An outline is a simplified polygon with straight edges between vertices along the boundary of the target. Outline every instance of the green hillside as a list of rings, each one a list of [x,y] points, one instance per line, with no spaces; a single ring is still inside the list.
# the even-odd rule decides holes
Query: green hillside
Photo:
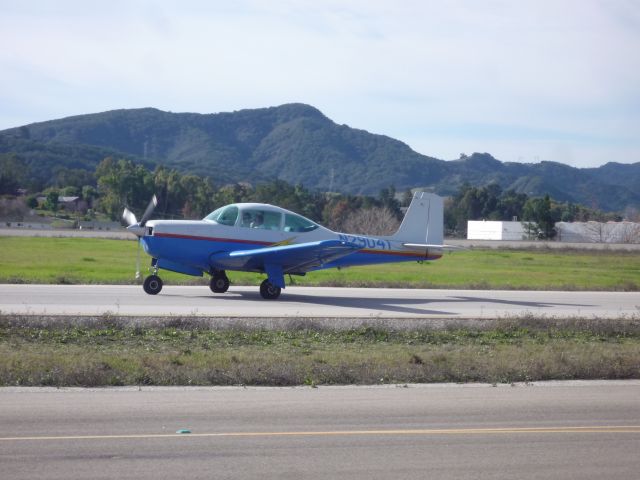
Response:
[[[504,191],[511,188],[531,196],[541,196],[548,193],[557,200],[578,203],[605,210],[622,210],[628,206],[640,207],[640,163],[626,165],[611,163],[597,169],[579,169],[553,162],[533,164],[503,163],[486,154],[475,154],[453,161],[445,161],[419,154],[400,141],[335,123],[315,108],[302,104],[288,104],[283,106],[213,114],[173,113],[150,108],[123,110],[77,116],[18,127],[0,132],[0,154],[16,154],[29,166],[31,175],[45,187],[61,168],[93,170],[105,156],[130,159],[152,168],[161,164],[189,173],[210,177],[217,184],[245,181],[254,183],[278,178],[292,184],[302,184],[311,189],[330,190],[356,194],[373,194],[392,184],[399,191],[415,187],[428,187],[443,195],[453,194],[464,182],[482,186],[496,181]]]

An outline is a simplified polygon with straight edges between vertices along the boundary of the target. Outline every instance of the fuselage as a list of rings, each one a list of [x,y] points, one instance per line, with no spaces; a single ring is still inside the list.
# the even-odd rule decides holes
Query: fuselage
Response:
[[[171,221],[157,220],[147,222],[141,241],[146,252],[156,260],[158,267],[191,275],[200,275],[221,269],[215,262],[215,256],[223,252],[242,251],[328,240],[338,240],[360,247],[352,253],[333,261],[308,269],[313,270],[328,268],[407,261],[435,260],[441,256],[440,249],[426,249],[408,248],[402,241],[383,236],[378,237],[334,232],[290,211],[275,206],[263,204],[242,203],[230,205],[217,210],[201,221]]]

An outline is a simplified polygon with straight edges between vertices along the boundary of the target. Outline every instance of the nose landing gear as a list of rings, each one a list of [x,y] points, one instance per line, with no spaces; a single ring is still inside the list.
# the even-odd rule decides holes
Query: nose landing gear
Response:
[[[157,259],[153,258],[151,264],[153,273],[145,278],[143,285],[143,288],[146,293],[150,295],[156,295],[162,290],[163,286],[163,282],[158,275]]]
[[[146,293],[150,295],[155,295],[159,293],[162,289],[163,283],[160,277],[155,274],[147,276],[143,284],[143,288]]]

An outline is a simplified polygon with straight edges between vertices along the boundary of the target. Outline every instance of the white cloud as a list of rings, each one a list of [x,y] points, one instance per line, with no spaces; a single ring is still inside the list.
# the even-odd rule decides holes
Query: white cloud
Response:
[[[119,108],[151,106],[173,111],[212,112],[264,107],[295,101],[313,104],[337,122],[398,138],[425,154],[449,159],[474,149],[488,151],[504,161],[537,158],[585,164],[600,164],[624,154],[618,161],[640,161],[640,55],[640,8],[635,1],[537,1],[523,2],[327,1],[219,2],[197,1],[119,1],[100,4],[76,1],[0,3],[0,42],[11,47],[0,50],[0,101],[5,107],[0,114],[0,128],[70,115]]]

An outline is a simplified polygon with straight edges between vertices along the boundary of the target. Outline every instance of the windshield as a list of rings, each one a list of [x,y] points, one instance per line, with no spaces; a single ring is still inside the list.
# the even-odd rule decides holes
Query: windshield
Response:
[[[214,221],[217,223],[224,225],[232,226],[235,225],[238,215],[238,207],[231,205],[229,206],[221,207],[210,214],[204,219],[207,220]]]

